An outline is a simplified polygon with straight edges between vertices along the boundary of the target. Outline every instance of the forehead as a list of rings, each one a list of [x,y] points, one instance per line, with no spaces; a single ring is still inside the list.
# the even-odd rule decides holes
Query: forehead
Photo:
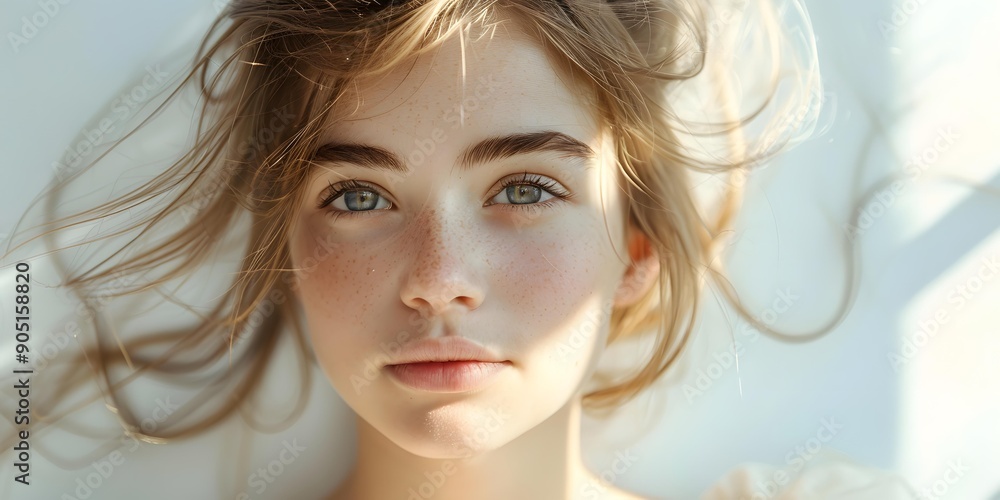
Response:
[[[558,130],[586,140],[597,132],[596,114],[586,95],[554,66],[538,43],[521,33],[500,28],[474,37],[453,35],[432,51],[406,61],[384,75],[357,80],[344,97],[339,118],[324,136],[328,142],[395,138],[410,144],[436,130],[443,131],[450,141],[457,143],[460,136],[473,139],[499,134],[537,130]]]

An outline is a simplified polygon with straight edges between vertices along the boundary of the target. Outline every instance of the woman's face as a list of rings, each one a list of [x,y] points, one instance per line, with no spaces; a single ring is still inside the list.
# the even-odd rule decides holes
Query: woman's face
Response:
[[[343,106],[353,113],[326,132],[290,241],[298,295],[305,313],[311,341],[320,365],[343,399],[366,421],[399,446],[415,454],[434,458],[457,457],[500,447],[550,417],[573,397],[595,364],[606,339],[610,309],[637,294],[628,281],[623,193],[616,182],[614,151],[586,102],[561,81],[541,50],[528,40],[497,32],[493,39],[465,40],[464,55],[456,37],[435,52],[380,78],[360,82]]]

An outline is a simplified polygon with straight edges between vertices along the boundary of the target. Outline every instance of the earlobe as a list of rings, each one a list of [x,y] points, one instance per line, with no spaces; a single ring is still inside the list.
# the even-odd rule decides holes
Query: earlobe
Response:
[[[647,236],[633,226],[629,226],[628,251],[631,262],[624,274],[615,295],[614,301],[615,307],[623,307],[631,305],[638,301],[656,282],[660,272],[659,254]]]

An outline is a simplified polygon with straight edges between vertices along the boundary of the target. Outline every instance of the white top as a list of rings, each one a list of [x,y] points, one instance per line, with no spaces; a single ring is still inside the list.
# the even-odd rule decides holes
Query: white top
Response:
[[[857,464],[842,456],[832,453],[818,455],[806,462],[798,462],[782,467],[760,463],[747,463],[730,471],[701,495],[700,500],[802,500],[817,499],[888,500],[917,498],[918,492],[902,478],[894,473]]]

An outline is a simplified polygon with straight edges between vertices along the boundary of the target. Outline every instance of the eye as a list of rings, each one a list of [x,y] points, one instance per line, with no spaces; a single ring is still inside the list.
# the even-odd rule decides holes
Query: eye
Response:
[[[489,205],[497,204],[506,205],[511,205],[510,209],[533,209],[539,206],[547,206],[558,201],[570,198],[572,195],[553,181],[534,174],[523,173],[518,176],[505,179],[501,183],[501,190],[491,198]]]
[[[318,208],[332,207],[330,212],[337,216],[358,216],[368,212],[391,209],[392,205],[377,187],[361,182],[352,179],[335,185],[331,183],[327,191],[328,193],[320,204]]]

